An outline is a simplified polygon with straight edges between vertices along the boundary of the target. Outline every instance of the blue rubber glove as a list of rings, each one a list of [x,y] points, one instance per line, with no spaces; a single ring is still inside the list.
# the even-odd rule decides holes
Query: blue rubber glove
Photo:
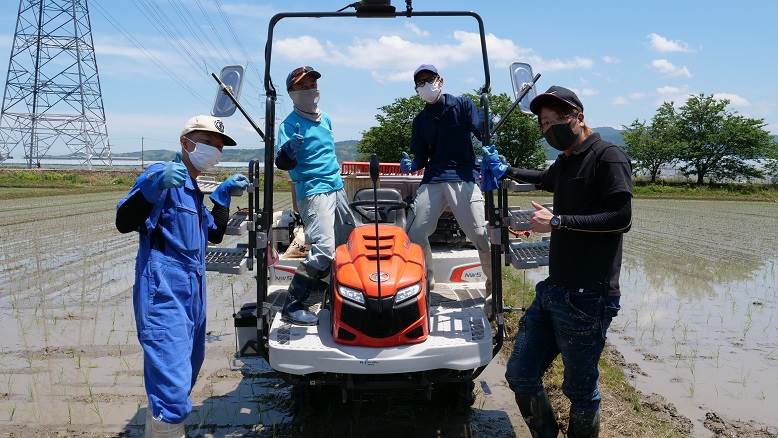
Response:
[[[414,172],[418,169],[418,165],[415,159],[411,160],[407,153],[403,151],[402,155],[402,159],[400,161],[400,171],[405,174]]]
[[[496,148],[493,144],[482,148],[483,158],[482,163],[482,167],[488,167],[492,176],[498,179],[502,179],[509,166],[502,161]]]
[[[505,174],[508,167],[500,158],[495,146],[489,145],[482,148],[483,158],[481,163],[480,180],[481,191],[487,191],[496,190],[499,186],[499,182]]]
[[[298,150],[302,147],[303,143],[303,136],[300,134],[301,130],[299,122],[295,126],[295,132],[290,139],[281,146],[282,151],[293,161],[297,161],[297,154]]]
[[[240,196],[244,190],[248,187],[249,181],[247,177],[241,174],[234,174],[219,185],[210,196],[210,199],[215,203],[217,203],[224,207],[229,208],[230,204],[230,196]]]
[[[161,171],[146,175],[143,181],[139,183],[141,193],[148,202],[152,203],[156,203],[159,199],[164,189],[182,187],[189,176],[186,166],[182,162],[180,153],[176,153],[173,161],[164,163],[164,167]]]

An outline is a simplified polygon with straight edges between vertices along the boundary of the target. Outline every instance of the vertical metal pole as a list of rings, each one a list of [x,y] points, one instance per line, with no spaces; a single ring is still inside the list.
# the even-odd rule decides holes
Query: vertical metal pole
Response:
[[[84,9],[89,31],[90,52],[94,58],[95,77],[97,84],[97,93],[99,100],[99,106],[101,113],[102,126],[105,130],[105,137],[108,148],[108,158],[109,166],[112,166],[112,159],[110,145],[110,141],[108,135],[108,129],[107,120],[105,114],[104,104],[102,94],[99,70],[96,57],[96,52],[94,46],[94,40],[92,31],[90,14],[87,0],[84,0]],[[100,156],[103,157],[103,150],[100,150]]]
[[[247,264],[248,270],[253,270],[255,257],[256,231],[254,224],[256,220],[254,197],[258,195],[258,176],[255,172],[256,162],[257,160],[252,159],[249,163],[248,175],[249,179],[252,184],[252,190],[248,195],[248,219],[252,225],[248,231],[248,257]]]
[[[41,36],[44,0],[40,0],[36,45],[36,55],[34,76],[33,89],[33,101],[31,119],[30,150],[28,158],[28,168],[32,168],[33,150],[34,148],[37,154],[36,130],[37,118],[38,91],[39,87],[39,68],[41,49]],[[38,166],[40,165],[38,156]]]
[[[91,159],[93,150],[94,149],[92,144],[85,144],[92,141],[85,134],[86,128],[85,126],[87,118],[84,100],[84,81],[81,54],[81,42],[78,31],[78,22],[76,12],[76,6],[77,0],[73,0],[71,4],[72,6],[72,14],[74,33],[75,46],[79,78],[79,88],[81,112],[81,119],[80,121],[81,131],[79,136],[84,143],[86,150],[86,160],[88,168],[91,169],[92,165]]]
[[[141,170],[145,169],[144,168],[144,137],[142,137],[141,148]]]

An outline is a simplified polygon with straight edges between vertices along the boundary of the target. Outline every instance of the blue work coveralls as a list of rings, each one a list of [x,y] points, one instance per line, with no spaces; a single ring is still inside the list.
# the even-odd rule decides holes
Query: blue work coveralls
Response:
[[[189,397],[204,359],[206,323],[206,293],[205,252],[209,229],[215,229],[214,218],[204,205],[204,196],[191,178],[187,178],[183,187],[164,189],[144,224],[139,229],[139,247],[136,260],[133,302],[138,338],[144,352],[144,375],[145,387],[154,418],[169,423],[181,423],[193,409]],[[153,164],[140,176],[128,194],[119,201],[118,207],[140,190],[141,185],[150,183],[147,177],[162,170],[163,164]]]

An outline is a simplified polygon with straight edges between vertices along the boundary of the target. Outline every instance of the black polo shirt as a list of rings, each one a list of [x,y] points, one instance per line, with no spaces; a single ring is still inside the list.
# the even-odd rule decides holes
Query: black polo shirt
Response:
[[[554,194],[553,206],[555,215],[562,215],[564,224],[564,215],[586,215],[604,212],[604,199],[618,193],[631,193],[632,185],[630,164],[626,154],[618,147],[601,139],[599,134],[593,133],[568,156],[562,153],[550,167],[541,174],[539,187]],[[595,232],[575,231],[563,228],[551,231],[549,275],[552,283],[571,288],[606,288],[609,295],[620,295],[619,276],[622,258],[623,232]]]

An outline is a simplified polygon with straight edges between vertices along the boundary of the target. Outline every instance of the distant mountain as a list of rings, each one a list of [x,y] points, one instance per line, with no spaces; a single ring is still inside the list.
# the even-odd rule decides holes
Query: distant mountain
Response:
[[[344,141],[335,142],[336,154],[339,162],[341,163],[345,161],[358,161],[359,155],[356,146],[358,142],[357,140],[348,140]]]
[[[264,148],[240,149],[224,147],[221,161],[226,162],[247,162],[252,159],[264,160]],[[355,161],[359,155],[356,149],[357,140],[348,140],[346,141],[340,141],[335,143],[336,153],[339,161]],[[143,157],[144,161],[168,161],[173,159],[177,151],[164,149],[152,149],[143,151]],[[134,152],[112,153],[113,159],[120,159],[141,160],[141,151],[135,151]],[[58,159],[79,159],[83,157],[79,154],[66,154],[68,155],[48,156],[45,158]]]

